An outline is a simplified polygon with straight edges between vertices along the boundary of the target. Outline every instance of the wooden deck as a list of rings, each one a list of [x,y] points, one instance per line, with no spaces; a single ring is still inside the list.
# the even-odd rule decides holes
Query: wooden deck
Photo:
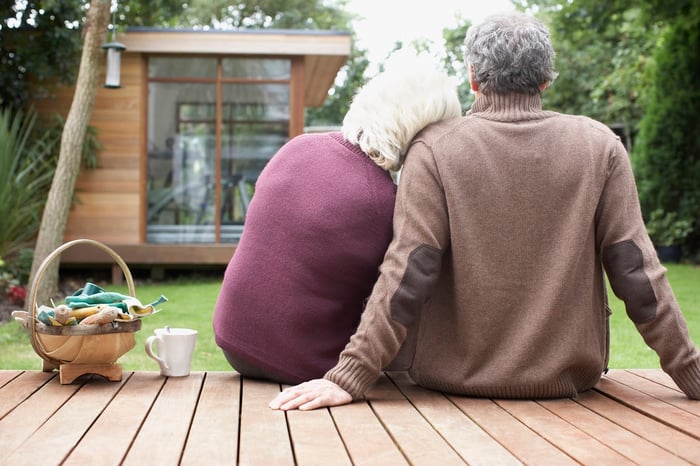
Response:
[[[0,371],[0,464],[37,466],[59,464],[207,465],[228,464],[266,465],[285,464],[429,465],[476,464],[616,464],[700,464],[700,402],[687,400],[668,377],[659,370],[613,371],[606,375],[597,388],[574,399],[543,401],[507,401],[449,396],[416,387],[403,372],[384,375],[365,401],[328,410],[283,412],[270,410],[266,405],[281,388],[276,384],[244,379],[231,372],[196,372],[185,378],[163,378],[155,372],[125,372],[121,383],[87,376],[70,385],[60,385],[57,374],[34,371]]]

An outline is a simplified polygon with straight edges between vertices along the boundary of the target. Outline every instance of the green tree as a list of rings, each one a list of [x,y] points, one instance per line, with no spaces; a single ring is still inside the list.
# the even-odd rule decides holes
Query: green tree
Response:
[[[329,94],[322,107],[316,108],[306,108],[306,124],[309,126],[340,126],[344,117],[357,90],[365,84],[367,80],[366,74],[369,63],[366,50],[357,48],[353,45],[350,55],[346,64],[340,71],[336,82],[329,92]]]
[[[217,29],[250,28],[263,29],[267,28],[286,29],[334,29],[349,30],[351,15],[345,11],[346,0],[337,0],[331,3],[323,0],[262,0],[250,1],[243,0],[232,4],[227,0],[192,0],[181,16],[177,19],[180,26],[207,26]]]
[[[700,219],[700,6],[695,2],[688,2],[688,9],[683,9],[681,15],[669,25],[659,41],[650,73],[652,82],[644,117],[641,122],[638,142],[634,152],[634,158],[643,210],[647,213],[657,211],[676,213],[680,219],[695,220],[696,227],[683,243],[690,252],[696,254],[700,251],[700,231],[696,219]]]
[[[444,42],[445,54],[443,61],[446,71],[457,78],[459,82],[458,92],[463,111],[467,111],[473,102],[474,98],[470,86],[468,72],[464,59],[464,41],[467,31],[472,24],[468,21],[468,20],[463,21],[454,28],[447,28],[443,29],[442,34]]]
[[[651,20],[639,4],[628,0],[601,2],[594,0],[580,0],[569,2],[546,0],[521,2],[522,8],[536,13],[549,27],[556,55],[556,67],[559,75],[553,84],[543,95],[544,105],[548,108],[568,113],[583,114],[611,125],[619,123],[624,124],[633,134],[643,114],[644,94],[649,87],[644,71],[655,46],[660,24]]]
[[[136,27],[151,27],[155,26],[166,27],[175,27],[184,25],[181,18],[188,12],[187,3],[177,0],[151,0],[147,1],[119,0],[116,10],[116,21],[117,25],[131,26]]]
[[[74,82],[81,41],[78,27],[84,12],[73,2],[50,1],[44,2],[33,1],[19,2],[12,0],[2,1],[0,28],[0,107],[22,110],[30,97],[32,80],[37,90],[43,91],[37,84],[49,81],[64,83]]]

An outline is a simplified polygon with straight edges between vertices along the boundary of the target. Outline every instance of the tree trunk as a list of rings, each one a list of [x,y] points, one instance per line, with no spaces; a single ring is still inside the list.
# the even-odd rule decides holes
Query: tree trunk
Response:
[[[91,0],[84,28],[84,41],[79,70],[72,103],[66,119],[62,135],[58,162],[43,214],[33,258],[30,283],[37,279],[36,274],[43,261],[57,248],[62,244],[69,211],[73,200],[76,181],[80,170],[83,145],[97,90],[103,56],[102,45],[105,39],[110,17],[110,0]],[[54,296],[58,290],[59,260],[54,260],[45,270],[37,289],[37,304],[48,304],[49,298]]]

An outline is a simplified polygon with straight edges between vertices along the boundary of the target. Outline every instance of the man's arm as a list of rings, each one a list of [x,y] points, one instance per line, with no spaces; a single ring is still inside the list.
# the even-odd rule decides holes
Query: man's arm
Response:
[[[700,399],[700,352],[690,338],[685,320],[665,274],[665,269],[659,261],[652,243],[648,236],[642,218],[630,160],[618,141],[615,157],[611,159],[609,178],[600,201],[597,223],[597,234],[604,266],[614,292],[625,304],[627,313],[648,346],[658,354],[662,368],[666,371],[689,398]]]

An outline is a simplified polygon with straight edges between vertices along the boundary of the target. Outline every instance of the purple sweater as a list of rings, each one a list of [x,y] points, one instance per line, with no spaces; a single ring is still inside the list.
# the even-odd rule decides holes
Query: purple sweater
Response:
[[[396,188],[389,174],[371,161],[359,148],[345,141],[339,132],[298,136],[281,148],[262,172],[256,185],[256,191],[247,214],[244,231],[237,249],[226,270],[213,318],[216,343],[230,354],[258,366],[300,381],[320,377],[337,363],[339,354],[357,327],[365,302],[378,276],[378,268],[392,236],[392,220]]]

